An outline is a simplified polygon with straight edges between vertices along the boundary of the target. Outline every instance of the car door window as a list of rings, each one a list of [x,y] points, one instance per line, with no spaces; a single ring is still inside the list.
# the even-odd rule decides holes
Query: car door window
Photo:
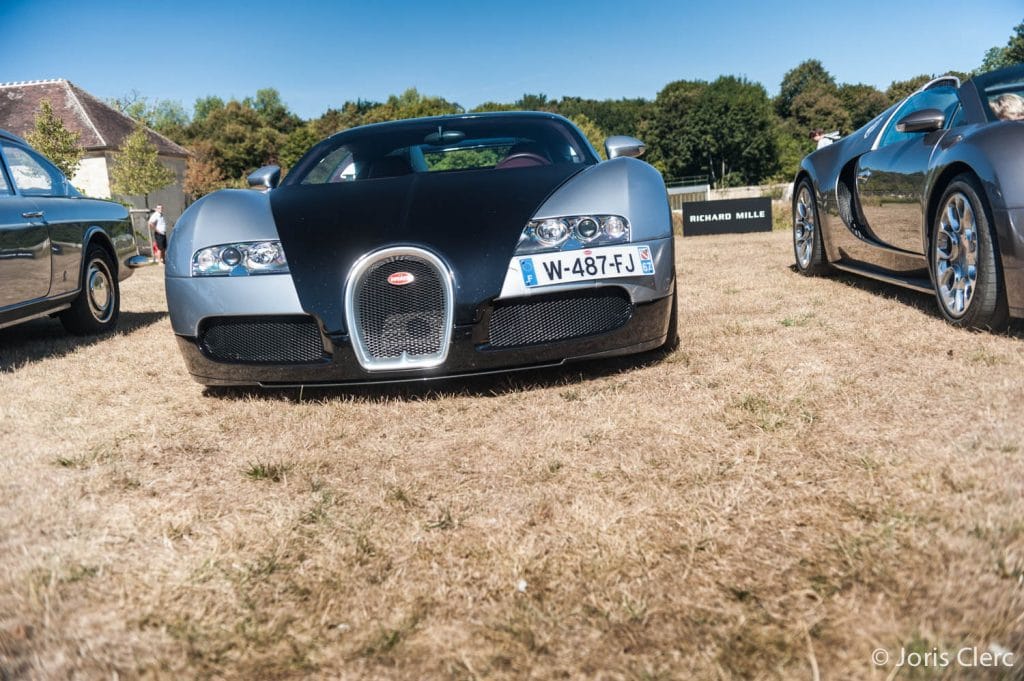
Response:
[[[13,181],[23,196],[67,196],[66,182],[59,170],[43,158],[31,153],[27,149],[13,144],[3,143],[3,149]]]
[[[956,88],[949,86],[937,86],[929,89],[912,96],[896,113],[889,122],[881,137],[878,148],[911,139],[921,134],[912,132],[899,132],[896,127],[898,122],[911,113],[925,109],[938,109],[943,111],[948,122],[951,115],[959,104],[959,100]]]
[[[7,180],[6,175],[2,167],[2,164],[0,164],[0,196],[8,196],[14,194]]]

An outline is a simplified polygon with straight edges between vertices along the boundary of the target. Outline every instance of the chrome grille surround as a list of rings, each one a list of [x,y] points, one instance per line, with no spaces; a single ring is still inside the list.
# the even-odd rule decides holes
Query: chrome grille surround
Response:
[[[354,353],[361,366],[368,371],[390,371],[431,368],[443,364],[449,351],[453,328],[454,306],[454,283],[450,268],[435,254],[417,247],[392,247],[366,254],[354,264],[348,275],[345,288],[345,317]],[[381,285],[385,278],[373,276],[390,264],[404,262],[409,263],[408,269],[428,270],[437,277],[438,291],[428,291],[425,297],[435,299],[422,309],[410,309],[399,304],[392,310],[380,310],[384,316],[374,316],[372,308],[396,304],[393,296],[401,296],[407,290],[410,296],[416,296],[415,282],[391,289],[367,290]],[[433,327],[437,334],[436,342],[423,342],[422,331],[431,332]],[[417,324],[417,334],[410,333],[413,324]]]

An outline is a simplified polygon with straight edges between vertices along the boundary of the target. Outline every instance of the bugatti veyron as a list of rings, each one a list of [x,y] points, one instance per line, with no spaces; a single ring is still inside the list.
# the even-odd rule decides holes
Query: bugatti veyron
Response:
[[[951,76],[935,79],[852,134],[805,157],[795,179],[793,240],[797,269],[806,274],[818,274],[836,268],[935,294],[942,314],[951,323],[962,327],[1001,329],[1010,318],[1024,315],[1024,144],[1024,64],[973,77],[964,83]]]
[[[670,212],[663,180],[655,168],[637,159],[645,147],[632,137],[611,137],[606,144],[607,160],[602,162],[581,132],[564,117],[543,113],[502,113],[447,116],[368,125],[340,132],[312,147],[280,182],[280,169],[268,165],[249,176],[257,190],[221,190],[198,200],[180,217],[167,248],[166,291],[173,330],[191,375],[204,385],[335,385],[418,380],[561,364],[565,361],[642,352],[677,342],[674,253]]]

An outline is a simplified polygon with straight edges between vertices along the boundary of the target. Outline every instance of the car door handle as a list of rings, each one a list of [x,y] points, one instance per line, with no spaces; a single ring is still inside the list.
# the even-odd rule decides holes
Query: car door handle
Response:
[[[30,211],[28,212],[24,212],[20,215],[24,218],[28,219],[41,218],[45,215],[43,211]]]

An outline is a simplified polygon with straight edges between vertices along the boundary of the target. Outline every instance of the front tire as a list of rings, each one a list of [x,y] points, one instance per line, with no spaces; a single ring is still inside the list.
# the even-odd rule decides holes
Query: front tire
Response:
[[[92,335],[110,332],[115,328],[119,315],[120,293],[114,264],[108,253],[102,247],[91,243],[86,252],[86,262],[80,292],[69,309],[60,314],[60,319],[66,330],[75,335]]]
[[[827,273],[829,268],[824,252],[820,228],[820,224],[814,189],[810,179],[804,177],[797,186],[793,200],[793,238],[795,259],[799,271],[806,276],[815,276]]]
[[[935,285],[936,296],[940,310],[945,319],[955,326],[976,329],[1002,330],[1008,325],[1009,317],[998,249],[984,193],[973,176],[964,174],[954,178],[943,193],[933,224],[929,248],[929,258]]]

